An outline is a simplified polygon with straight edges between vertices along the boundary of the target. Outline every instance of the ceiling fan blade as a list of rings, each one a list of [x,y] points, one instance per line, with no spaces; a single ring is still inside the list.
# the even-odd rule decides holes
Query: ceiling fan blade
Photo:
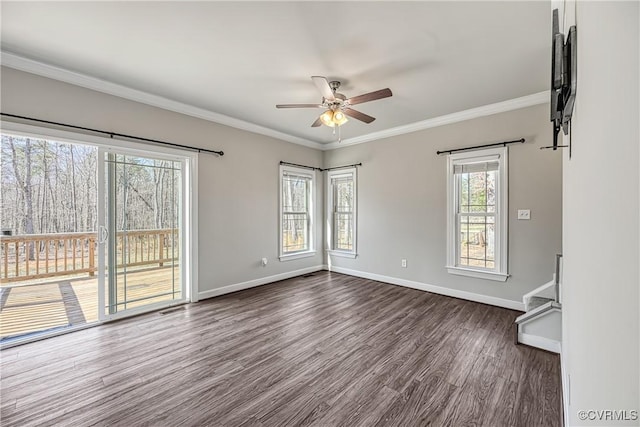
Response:
[[[335,98],[334,94],[326,78],[321,76],[312,76],[311,78],[322,95],[326,100],[333,101]]]
[[[321,126],[322,122],[320,118],[319,116],[311,126],[312,127],[317,127]]]
[[[350,105],[354,105],[375,100],[393,96],[392,95],[392,91],[388,88],[379,90],[354,97],[353,97],[346,100]]]
[[[347,115],[355,119],[359,120],[368,124],[372,122],[376,119],[373,117],[356,110],[349,108],[343,108],[342,111]]]
[[[320,108],[324,107],[320,104],[280,104],[276,105],[276,108]]]

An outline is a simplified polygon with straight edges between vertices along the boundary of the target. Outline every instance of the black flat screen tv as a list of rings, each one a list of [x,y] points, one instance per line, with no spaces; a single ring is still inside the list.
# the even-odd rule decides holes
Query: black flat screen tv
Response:
[[[577,86],[577,30],[575,25],[570,27],[566,40],[564,34],[560,32],[559,23],[558,9],[553,9],[552,34],[551,81],[550,119],[553,124],[553,150],[558,149],[558,136],[561,128],[565,135],[568,134],[574,105]]]

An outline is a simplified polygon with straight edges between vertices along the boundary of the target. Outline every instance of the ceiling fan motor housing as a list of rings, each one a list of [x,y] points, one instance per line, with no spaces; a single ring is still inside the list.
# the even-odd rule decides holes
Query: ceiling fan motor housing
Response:
[[[326,106],[328,108],[333,109],[337,109],[344,108],[348,105],[345,102],[346,98],[341,94],[336,94],[336,98],[333,100],[328,100],[324,99],[323,102]]]
[[[340,85],[340,81],[330,81],[329,84],[333,92],[334,98],[333,100],[328,100],[323,97],[323,104],[325,104],[327,108],[329,108],[335,111],[336,110],[341,109],[347,106],[345,102],[347,98],[345,95],[336,92]]]

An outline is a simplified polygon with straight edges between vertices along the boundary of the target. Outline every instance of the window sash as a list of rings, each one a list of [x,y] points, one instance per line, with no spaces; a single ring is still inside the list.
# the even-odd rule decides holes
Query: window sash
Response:
[[[496,260],[497,246],[496,238],[497,215],[494,213],[486,213],[478,215],[474,213],[462,213],[457,215],[456,222],[456,266],[465,268],[470,267],[492,271],[496,269]],[[464,241],[462,236],[466,234],[467,239],[466,244],[467,249],[466,255],[462,249]],[[484,222],[473,222],[469,220],[474,217],[480,218],[484,218]],[[472,233],[474,240],[478,242],[473,244],[471,242]],[[478,261],[473,265],[469,264],[471,260]],[[493,233],[488,232],[491,227],[493,227]],[[466,263],[462,262],[464,258],[468,261]],[[471,228],[475,228],[475,231],[471,232]],[[478,264],[484,263],[484,266]],[[481,245],[484,249],[480,248]]]
[[[339,191],[338,186],[340,184],[344,184],[351,183],[353,187],[353,179],[346,180],[342,179],[340,180],[332,180],[332,195],[333,199],[332,200],[333,212],[337,213],[340,212],[346,213],[353,212],[354,208],[353,209],[354,201],[352,197],[350,206],[346,205],[341,205],[337,204],[339,196],[338,191]]]
[[[447,199],[448,227],[447,236],[447,268],[449,273],[502,281],[507,280],[507,249],[508,169],[508,151],[505,147],[471,152],[451,154],[448,158]],[[472,176],[473,172],[489,172],[485,177],[487,185],[484,190],[474,186],[478,178]],[[467,182],[467,176],[473,178],[471,187],[462,188],[461,184]],[[466,243],[472,244],[467,248]]]
[[[333,250],[353,251],[354,220],[353,212],[336,212],[333,217]],[[347,217],[347,220],[342,220],[347,231],[345,232],[343,227],[341,227],[340,221],[341,221],[340,217]],[[342,234],[347,234],[343,236]]]
[[[338,205],[339,193],[339,184],[349,184],[353,185],[353,174],[331,177],[333,200],[333,219],[332,223],[333,229],[333,249],[336,250],[353,251],[353,200],[350,206]],[[342,217],[348,217],[344,229],[340,223]],[[346,227],[346,236],[342,236],[345,232]]]
[[[479,172],[498,171],[499,169],[499,161],[492,161],[488,162],[468,163],[460,163],[454,164],[453,169],[453,173],[457,175],[459,174]]]
[[[330,174],[328,180],[330,189],[329,193],[329,210],[331,225],[331,242],[330,249],[335,251],[355,253],[355,244],[356,226],[355,222],[356,198],[356,176],[355,171]],[[345,204],[339,204],[340,194],[340,186],[345,184],[350,185],[351,199]]]
[[[483,210],[463,212],[462,197],[462,175],[467,174],[492,171],[497,171],[498,161],[494,165],[484,162],[482,163],[460,164],[454,165],[454,171],[459,168],[460,173],[455,173],[456,187],[456,208],[455,267],[462,267],[493,271],[497,269],[496,255],[497,249],[495,235],[495,228],[499,219],[498,212],[489,212],[485,195],[485,205],[473,205],[479,208],[485,207]],[[488,223],[487,218],[493,218],[493,238],[489,239]],[[500,202],[500,193],[496,184],[495,205],[492,205],[495,211]],[[484,218],[484,222],[478,223],[468,221],[472,217]],[[471,199],[472,195],[470,191],[466,198]],[[487,256],[488,251],[493,254],[492,258]],[[468,209],[471,205],[464,205]],[[472,245],[472,234],[474,240]],[[467,221],[463,222],[464,217]],[[466,234],[466,240],[463,239]],[[485,193],[487,189],[485,185]]]
[[[295,253],[309,250],[310,217],[306,212],[300,213],[291,213],[283,212],[282,225],[282,250],[283,254]]]
[[[304,184],[304,192],[305,192],[303,200],[304,207],[304,211],[296,211],[299,212],[308,212],[310,205],[310,193],[311,177],[294,175],[284,173],[282,179],[282,212],[297,212],[292,209],[286,209],[295,207],[296,203],[300,201],[298,198],[294,197],[293,193],[294,189],[292,184],[297,184],[301,182]],[[285,195],[286,191],[291,191],[290,200],[286,200]],[[285,203],[290,202],[290,205]]]
[[[453,165],[456,191],[455,256],[455,266],[467,268],[484,269],[491,271],[496,270],[497,266],[495,256],[498,249],[495,236],[498,217],[497,208],[500,202],[500,195],[497,183],[499,178],[499,161],[484,161],[473,163],[458,163]],[[466,175],[468,185],[472,174],[484,173],[485,184],[484,191],[485,203],[480,205],[462,204],[463,198],[463,176]],[[488,172],[496,172],[495,181],[495,199],[493,204],[488,204],[489,193],[487,185],[488,179]],[[475,217],[484,219],[483,223],[470,222],[469,219]],[[467,189],[467,203],[472,199],[472,191]],[[477,244],[471,244],[471,228],[475,229],[473,236]],[[488,224],[493,226],[492,240],[489,237]],[[488,252],[494,255],[490,259],[487,255]],[[493,218],[493,223],[489,223],[488,218]],[[470,210],[474,206],[478,211]],[[468,220],[463,223],[463,217]],[[464,244],[466,248],[466,253],[463,249]],[[493,206],[493,213],[489,210]],[[463,241],[465,234],[467,240]],[[476,256],[471,256],[472,251]],[[466,226],[466,231],[462,229]]]
[[[280,252],[281,256],[307,252],[311,252],[313,237],[313,217],[312,213],[313,205],[312,201],[313,183],[313,176],[302,172],[287,170],[290,169],[281,167],[280,236]],[[300,194],[294,194],[296,182],[299,185],[301,181],[304,185],[304,195],[301,199]]]

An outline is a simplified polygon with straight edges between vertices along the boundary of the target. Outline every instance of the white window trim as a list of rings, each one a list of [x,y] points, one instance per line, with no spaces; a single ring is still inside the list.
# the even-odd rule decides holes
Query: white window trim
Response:
[[[354,259],[357,258],[358,254],[354,252],[351,252],[340,250],[329,249],[326,251],[329,255],[337,257]]]
[[[280,261],[287,261],[305,258],[311,257],[315,255],[317,251],[313,250],[308,250],[310,251],[303,251],[284,255],[280,255],[279,258]]]
[[[326,251],[329,255],[333,256],[353,259],[357,257],[357,231],[358,217],[357,213],[358,197],[357,167],[347,168],[327,172],[326,195],[327,217],[326,226],[326,237],[328,249]],[[333,202],[333,191],[331,183],[332,178],[334,178],[352,175],[354,184],[353,228],[353,249],[350,251],[333,249]]]
[[[505,282],[509,276],[508,269],[508,147],[494,148],[448,155],[447,164],[447,271],[451,274]],[[487,269],[456,265],[457,261],[456,253],[457,249],[456,204],[458,198],[454,175],[454,164],[464,162],[481,162],[499,159],[497,190],[499,201],[496,214],[496,240],[497,244],[495,260],[496,268],[491,270]]]
[[[284,165],[280,165],[279,174],[279,193],[278,197],[279,211],[279,239],[279,247],[278,252],[280,261],[287,261],[304,258],[311,257],[316,254],[315,246],[315,204],[316,182],[316,175],[315,170]],[[288,172],[293,174],[307,176],[311,178],[309,202],[309,241],[308,250],[294,252],[285,254],[283,251],[283,241],[282,237],[283,233],[282,227],[283,211],[282,201],[283,181],[284,172]]]

